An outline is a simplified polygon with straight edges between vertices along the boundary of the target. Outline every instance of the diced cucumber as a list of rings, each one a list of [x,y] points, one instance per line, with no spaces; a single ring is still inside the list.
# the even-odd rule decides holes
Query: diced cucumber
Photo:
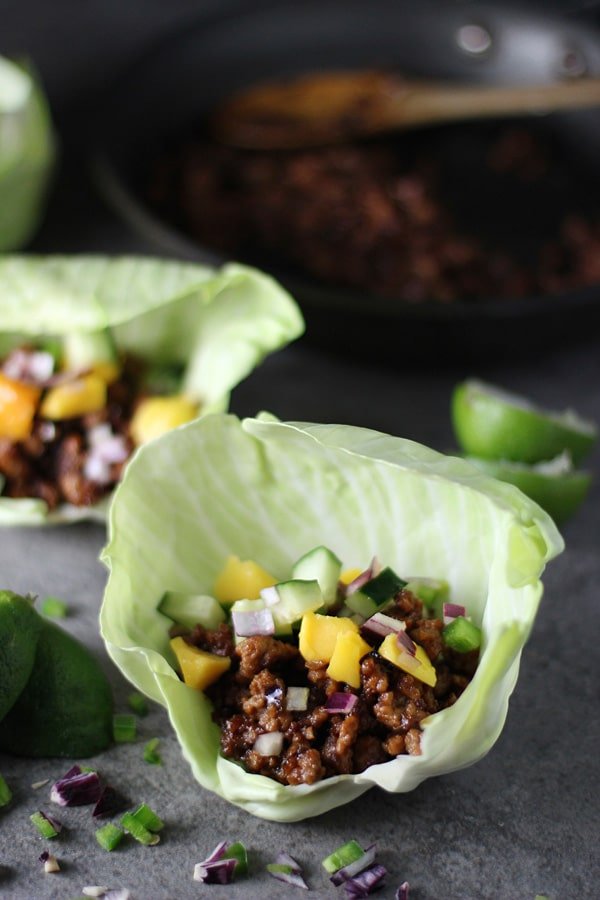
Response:
[[[181,625],[190,629],[199,624],[208,629],[215,629],[226,619],[226,614],[216,599],[208,595],[190,595],[178,592],[166,592],[159,606],[159,611]]]
[[[243,599],[236,601],[231,605],[230,612],[252,612],[259,611],[265,608],[266,604],[262,598],[256,599]],[[275,627],[275,635],[283,637],[292,635],[292,629],[291,624],[277,621],[273,615]],[[236,644],[241,642],[245,637],[234,635]]]
[[[482,634],[481,629],[465,617],[458,616],[449,623],[443,630],[442,635],[445,644],[452,649],[460,653],[467,653],[476,650],[481,646]]]
[[[74,333],[66,335],[63,339],[64,368],[77,370],[89,368],[99,363],[114,363],[118,361],[118,353],[112,336],[109,330],[86,333]]]
[[[279,583],[272,588],[267,588],[266,591],[276,591],[278,599],[274,604],[269,603],[277,631],[283,626],[290,626],[295,622],[300,620],[305,613],[315,611],[323,607],[323,596],[317,580],[305,580],[296,579]]]
[[[449,585],[447,581],[439,579],[425,578],[410,578],[405,588],[410,591],[424,603],[433,617],[438,618],[443,618],[443,604],[449,601]]]
[[[346,597],[346,605],[355,612],[367,618],[374,614],[385,604],[390,601],[406,586],[406,582],[402,579],[390,568],[386,567],[376,576],[364,584],[360,589]]]
[[[317,580],[322,593],[323,604],[327,609],[337,602],[337,590],[342,568],[342,564],[338,557],[330,550],[324,546],[318,546],[300,558],[292,568],[292,580]]]

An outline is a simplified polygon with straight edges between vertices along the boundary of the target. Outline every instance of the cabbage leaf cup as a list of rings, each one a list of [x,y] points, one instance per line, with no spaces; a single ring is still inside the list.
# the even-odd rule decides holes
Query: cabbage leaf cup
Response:
[[[35,73],[27,64],[19,65],[0,56],[0,252],[21,248],[30,240],[41,219],[56,158],[56,142],[47,101]]]
[[[92,334],[109,329],[117,351],[134,355],[154,366],[174,366],[182,372],[179,390],[198,402],[200,415],[227,409],[231,390],[269,354],[301,335],[305,326],[297,305],[278,283],[258,270],[232,263],[218,270],[206,266],[142,257],[62,256],[42,257],[16,254],[0,256],[0,359],[15,347],[49,338],[54,339],[73,334]],[[64,504],[50,513],[44,500],[31,498],[15,499],[1,496],[2,479],[0,475],[0,525],[31,525],[87,519],[105,520],[110,497],[93,506],[80,507]]]
[[[358,427],[280,422],[266,414],[241,421],[230,415],[212,415],[160,438],[137,454],[117,491],[110,515],[110,535],[102,557],[110,572],[101,612],[101,630],[108,652],[124,674],[138,689],[166,707],[184,754],[200,784],[255,815],[271,820],[292,821],[314,816],[351,800],[376,785],[390,792],[410,791],[426,778],[466,767],[484,756],[500,735],[517,677],[521,652],[530,632],[542,593],[540,577],[546,563],[563,549],[562,539],[550,517],[516,488],[487,477],[461,459],[444,456],[416,443]],[[455,704],[423,721],[422,756],[401,756],[356,774],[328,778],[312,785],[284,786],[262,775],[251,774],[219,753],[219,730],[212,720],[209,699],[179,681],[169,643],[169,620],[156,609],[165,590],[208,594],[228,554],[256,560],[276,577],[285,580],[294,561],[320,543],[332,549],[347,566],[365,567],[374,555],[403,576],[447,579],[453,601],[464,604],[484,632],[481,659],[473,680]]]

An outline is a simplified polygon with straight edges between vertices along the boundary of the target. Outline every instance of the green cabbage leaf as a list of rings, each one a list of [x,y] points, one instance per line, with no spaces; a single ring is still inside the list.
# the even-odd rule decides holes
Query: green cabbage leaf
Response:
[[[101,630],[110,656],[134,686],[166,707],[185,756],[199,783],[259,817],[288,822],[316,815],[347,802],[376,785],[390,792],[410,791],[426,778],[468,766],[483,756],[499,737],[517,676],[521,652],[531,630],[542,592],[540,577],[546,563],[564,548],[561,537],[549,516],[515,487],[492,480],[461,459],[448,457],[413,442],[358,427],[279,422],[269,415],[241,421],[232,416],[215,414],[162,437],[137,454],[118,489],[111,509],[109,541],[102,556],[110,572],[101,612]],[[218,727],[212,722],[208,698],[179,681],[167,634],[170,622],[156,609],[165,590],[208,594],[228,554],[256,560],[280,580],[288,577],[294,560],[321,543],[331,548],[347,566],[365,567],[374,555],[403,576],[447,579],[453,601],[464,604],[483,631],[482,655],[475,677],[455,705],[425,720],[421,756],[401,756],[357,774],[332,777],[312,785],[283,786],[220,756]]]
[[[39,223],[45,202],[49,182],[53,171],[56,153],[56,143],[46,99],[34,73],[26,65],[20,66],[0,56],[0,252],[17,249],[27,243]]]
[[[231,390],[269,354],[299,336],[305,327],[297,305],[276,281],[255,269],[232,263],[219,270],[204,266],[144,257],[60,256],[39,257],[15,254],[0,256],[0,357],[16,346],[35,339],[60,337],[67,334],[101,332],[108,328],[119,350],[130,352],[157,365],[172,365],[183,368],[181,390],[199,401],[202,415],[227,409]],[[49,515],[45,502],[34,499],[12,499],[0,496],[0,524],[21,525],[94,518],[104,520],[108,504],[106,500],[94,507],[63,506]]]

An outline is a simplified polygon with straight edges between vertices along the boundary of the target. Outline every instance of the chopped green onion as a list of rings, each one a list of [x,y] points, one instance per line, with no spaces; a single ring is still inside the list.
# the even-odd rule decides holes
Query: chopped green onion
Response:
[[[160,818],[150,807],[143,803],[131,814],[137,822],[150,831],[155,832],[159,831],[164,827],[164,823]]]
[[[120,822],[121,826],[137,841],[145,845],[156,845],[160,840],[159,834],[154,834],[138,821],[132,813],[127,813],[122,816]]]
[[[162,758],[157,749],[159,742],[159,738],[153,738],[145,744],[143,756],[145,762],[155,765],[162,765]]]
[[[247,851],[243,843],[238,841],[230,845],[227,849],[222,858],[225,859],[230,859],[232,858],[236,860],[236,865],[234,871],[235,877],[239,876],[246,875],[248,871],[248,858]]]
[[[459,616],[454,619],[443,629],[442,636],[446,645],[457,652],[464,653],[474,651],[480,647],[482,634],[481,629],[463,616]]]
[[[44,616],[55,618],[65,618],[68,614],[68,606],[62,599],[53,596],[49,596],[41,603],[41,611]]]
[[[50,839],[56,837],[59,833],[60,827],[56,828],[54,824],[43,812],[39,811],[34,813],[30,817],[30,819],[44,839]]]
[[[137,728],[135,716],[129,714],[115,714],[113,717],[113,735],[115,742],[122,743],[135,741]]]
[[[128,704],[135,714],[141,717],[145,717],[148,713],[148,707],[145,696],[138,692],[133,692],[128,695]]]
[[[81,773],[82,774],[97,774],[97,770],[95,768],[87,766],[83,765],[79,766]]]
[[[96,831],[95,835],[97,841],[102,848],[108,851],[114,850],[120,843],[124,835],[123,830],[111,823],[109,823]]]
[[[329,874],[333,874],[339,869],[344,867],[357,860],[364,855],[364,851],[355,840],[351,840],[337,849],[322,861],[322,865]]]
[[[2,775],[0,773],[0,808],[9,804],[12,798],[12,793],[8,785]]]

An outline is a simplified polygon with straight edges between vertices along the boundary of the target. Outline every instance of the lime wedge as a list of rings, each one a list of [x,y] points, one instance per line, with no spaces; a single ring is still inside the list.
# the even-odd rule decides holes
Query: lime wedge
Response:
[[[525,464],[501,460],[486,460],[467,456],[468,461],[475,465],[486,474],[516,486],[542,507],[559,525],[571,517],[586,497],[592,480],[590,473],[573,469],[570,455],[566,452],[549,461],[530,466]]]
[[[0,57],[0,252],[18,248],[29,240],[38,224],[44,204],[56,153],[56,145],[47,103],[34,74],[27,68]]]
[[[592,448],[597,438],[597,428],[595,424],[585,420],[570,410],[561,413],[543,410],[521,397],[476,380],[468,380],[455,387],[452,399],[452,421],[456,437],[461,447],[467,454],[486,459],[501,459],[531,464],[553,459],[564,451],[568,451],[574,463],[578,463]]]

